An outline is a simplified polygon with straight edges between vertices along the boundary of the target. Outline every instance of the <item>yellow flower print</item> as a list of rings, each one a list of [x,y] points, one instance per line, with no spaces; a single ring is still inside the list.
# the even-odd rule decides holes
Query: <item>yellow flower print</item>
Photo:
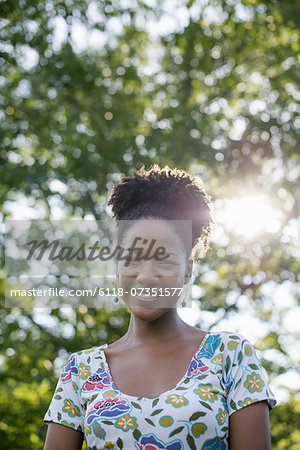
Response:
[[[128,414],[121,417],[116,421],[115,425],[117,428],[121,428],[122,430],[127,431],[130,429],[134,429],[137,428],[136,419],[137,418],[132,417]]]
[[[264,382],[258,374],[254,372],[252,372],[252,374],[247,376],[247,379],[244,385],[249,391],[250,393],[257,392],[261,392],[264,385]]]
[[[211,362],[215,364],[222,365],[223,361],[223,355],[220,353],[214,357],[211,361]]]
[[[115,397],[117,394],[117,392],[113,390],[107,390],[109,391],[104,392],[103,396],[104,398],[111,397]]]
[[[237,346],[237,342],[235,341],[229,341],[227,344],[229,350],[234,350]]]
[[[68,399],[64,400],[64,405],[62,409],[63,411],[68,412],[69,416],[71,417],[80,416],[80,411],[78,407],[74,405],[73,401],[71,399]]]
[[[227,414],[226,410],[222,410],[220,407],[218,410],[219,413],[216,416],[217,420],[219,425],[221,425],[225,422]]]
[[[250,346],[247,344],[245,347],[245,353],[247,356],[251,356],[253,352]]]
[[[194,423],[191,429],[193,435],[198,438],[198,437],[206,431],[207,427],[204,423]]]
[[[74,382],[72,382],[72,385],[75,392],[77,392],[78,388],[77,384]]]
[[[75,424],[73,423],[69,423],[65,421],[63,421],[62,420],[61,425],[65,425],[66,426],[74,429],[75,428]]]
[[[159,423],[162,427],[167,427],[171,426],[174,422],[174,419],[170,416],[164,416],[160,418]]]
[[[86,350],[83,352],[87,354],[94,351],[95,349],[95,347],[93,347],[91,348]]]
[[[184,405],[186,405],[188,404],[188,400],[183,397],[179,396],[175,394],[171,395],[170,394],[167,398],[166,403],[172,404],[174,407],[178,408]]]
[[[245,401],[240,401],[239,400],[238,405],[242,407],[247,406],[260,400],[256,399],[252,399],[249,397],[248,397],[243,400]]]
[[[78,368],[79,378],[82,378],[84,380],[88,378],[91,374],[90,370],[90,366],[86,366],[82,363],[81,362]]]
[[[218,399],[216,394],[217,390],[212,388],[212,386],[209,382],[208,384],[200,384],[198,385],[198,389],[194,389],[194,392],[200,396],[202,400],[210,400],[208,401],[213,402]]]
[[[89,426],[85,423],[84,424],[84,429],[85,435],[91,434],[91,427]]]
[[[107,449],[113,449],[115,448],[114,444],[110,441],[109,442],[105,442],[104,448]]]

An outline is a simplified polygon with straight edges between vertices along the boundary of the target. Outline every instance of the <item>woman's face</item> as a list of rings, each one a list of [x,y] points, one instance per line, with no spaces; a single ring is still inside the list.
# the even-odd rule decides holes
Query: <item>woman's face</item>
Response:
[[[162,313],[171,308],[176,306],[183,285],[187,283],[191,277],[193,264],[192,260],[187,260],[183,245],[172,224],[165,220],[149,219],[138,219],[129,229],[121,244],[124,249],[124,256],[128,255],[129,261],[123,260],[117,261],[117,273],[118,287],[123,289],[123,294],[121,296],[129,309],[159,310]],[[130,255],[128,250],[133,247],[141,249],[133,251]],[[149,259],[143,258],[146,254]]]

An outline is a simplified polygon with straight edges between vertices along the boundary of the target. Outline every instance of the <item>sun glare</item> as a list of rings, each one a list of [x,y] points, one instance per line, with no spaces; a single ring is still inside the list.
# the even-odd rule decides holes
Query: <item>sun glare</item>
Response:
[[[263,233],[274,233],[278,232],[281,226],[282,214],[280,210],[273,208],[269,199],[264,196],[254,195],[253,196],[237,197],[225,200],[222,205],[217,214],[217,220],[225,226],[228,231],[238,234],[250,237]]]

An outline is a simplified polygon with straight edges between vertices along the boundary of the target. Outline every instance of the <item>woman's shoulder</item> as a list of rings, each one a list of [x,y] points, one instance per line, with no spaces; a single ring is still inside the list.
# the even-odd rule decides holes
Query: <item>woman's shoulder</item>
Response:
[[[213,339],[220,339],[224,342],[235,341],[235,342],[244,343],[245,341],[250,342],[244,335],[238,332],[233,331],[221,330],[223,331],[217,330],[210,330],[208,333],[208,337],[209,335],[213,337],[215,338]]]
[[[204,340],[204,344],[201,352],[202,354],[206,352],[211,355],[218,351],[222,353],[223,355],[229,352],[231,354],[235,353],[237,354],[241,351],[251,353],[255,350],[251,343],[243,334],[232,331],[222,330],[223,331],[215,330],[210,330],[207,334]]]
[[[102,349],[103,349],[107,348],[108,344],[104,343],[103,345],[86,348],[82,349],[78,351],[74,352],[70,355],[70,359],[75,357],[77,361],[77,364],[83,363],[85,362],[89,364],[94,360],[103,360],[103,356]]]

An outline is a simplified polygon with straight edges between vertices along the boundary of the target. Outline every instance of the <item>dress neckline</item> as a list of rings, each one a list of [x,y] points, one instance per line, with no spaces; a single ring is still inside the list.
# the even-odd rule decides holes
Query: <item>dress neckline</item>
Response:
[[[151,400],[155,399],[167,394],[172,391],[173,391],[182,384],[185,379],[187,378],[187,374],[189,370],[190,366],[196,355],[198,353],[205,343],[211,331],[207,331],[197,349],[194,353],[189,363],[186,371],[184,375],[176,385],[170,389],[158,395],[151,397],[138,396],[134,396],[121,392],[119,388],[117,386],[112,376],[106,357],[104,350],[104,349],[108,347],[108,344],[106,343],[98,347],[99,350],[102,350],[103,361],[107,371],[109,374],[111,379],[116,387],[118,392],[124,396],[135,400],[139,399],[140,400],[144,399]]]

